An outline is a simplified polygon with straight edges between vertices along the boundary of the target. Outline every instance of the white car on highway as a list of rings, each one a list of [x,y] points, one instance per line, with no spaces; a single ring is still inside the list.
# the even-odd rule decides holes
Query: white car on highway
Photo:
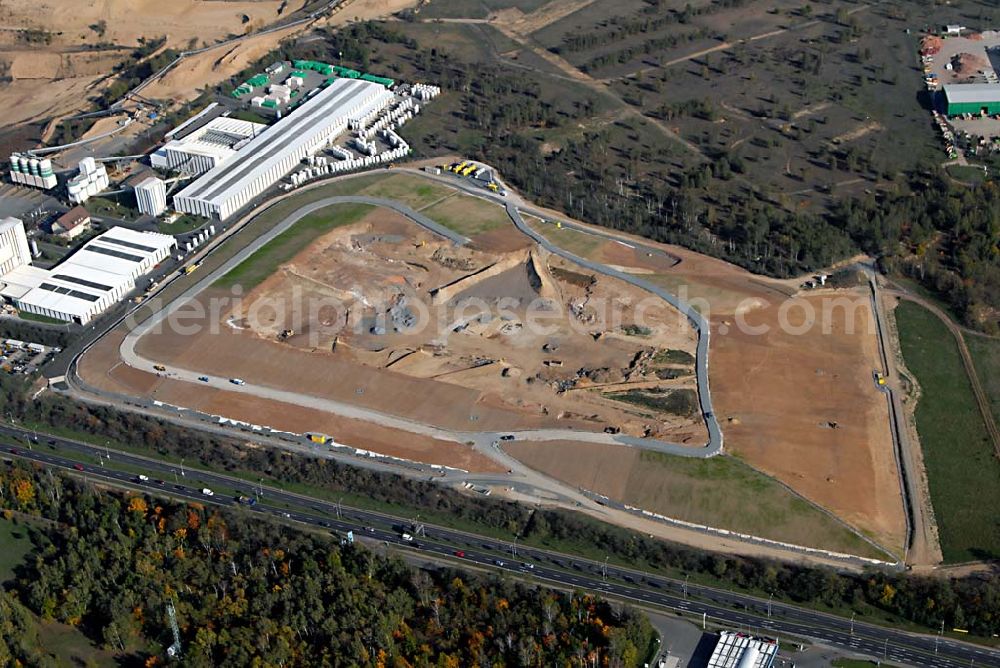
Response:
[[[214,492],[211,489],[207,488],[202,488],[201,493],[205,496],[211,497],[214,496]]]
[[[237,378],[231,378],[230,381],[232,384],[241,386],[245,385],[245,381],[243,379]]]

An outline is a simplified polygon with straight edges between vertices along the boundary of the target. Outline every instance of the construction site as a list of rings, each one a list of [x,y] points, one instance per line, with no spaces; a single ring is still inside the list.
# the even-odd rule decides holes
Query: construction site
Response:
[[[142,356],[214,374],[281,385],[290,382],[297,391],[334,392],[386,412],[453,429],[517,429],[554,427],[686,440],[700,445],[704,440],[693,372],[694,333],[663,303],[653,303],[639,290],[583,271],[534,247],[526,237],[516,248],[507,243],[459,247],[420,228],[393,212],[374,209],[356,224],[336,228],[292,258],[242,298],[239,308],[221,311],[217,322],[192,346],[187,336],[181,349],[172,333],[151,334],[141,339],[138,350]],[[279,349],[285,371],[280,378],[266,373],[260,359],[274,357]],[[306,318],[285,304],[324,305]],[[469,424],[478,404],[490,408]],[[636,324],[636,306],[642,307],[642,324]],[[329,377],[337,377],[338,389],[328,388]],[[323,215],[337,216],[335,207]]]

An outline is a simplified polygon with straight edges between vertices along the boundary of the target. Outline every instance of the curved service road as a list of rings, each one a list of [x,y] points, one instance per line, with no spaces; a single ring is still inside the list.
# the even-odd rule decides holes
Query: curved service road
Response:
[[[331,399],[248,383],[237,385],[221,378],[209,378],[207,383],[199,380],[203,372],[169,365],[142,357],[135,349],[139,339],[174,313],[184,304],[304,217],[316,211],[336,204],[364,204],[387,208],[401,214],[422,227],[459,245],[467,244],[469,240],[403,204],[392,200],[362,196],[332,196],[303,206],[289,214],[270,230],[256,239],[215,270],[207,274],[169,304],[130,332],[122,341],[120,351],[122,361],[133,367],[148,371],[154,364],[162,364],[169,378],[248,394],[277,401],[314,408],[349,418],[369,421],[387,427],[456,442],[495,440],[499,435],[492,432],[460,432],[438,428],[401,417]],[[696,365],[699,402],[709,435],[709,442],[701,449],[660,440],[556,428],[517,431],[519,438],[534,441],[573,439],[596,443],[626,445],[678,456],[705,458],[719,454],[723,447],[722,433],[713,412],[708,384],[708,323],[695,309],[661,287],[599,263],[580,258],[555,245],[529,228],[524,222],[516,206],[509,202],[496,202],[504,206],[518,229],[549,251],[596,272],[630,283],[663,299],[686,315],[698,334]]]

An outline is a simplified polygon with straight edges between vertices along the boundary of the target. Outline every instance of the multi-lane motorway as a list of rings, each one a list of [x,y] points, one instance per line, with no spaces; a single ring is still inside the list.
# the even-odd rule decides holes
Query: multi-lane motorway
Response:
[[[401,526],[409,532],[413,518],[401,518],[262,486],[234,477],[187,468],[182,470],[178,465],[57,437],[38,435],[35,442],[31,431],[3,424],[0,434],[20,444],[6,447],[8,454],[116,486],[143,487],[150,493],[222,505],[236,504],[228,494],[202,495],[201,488],[238,489],[261,500],[245,510],[344,534],[351,530],[357,538],[426,556],[429,561],[449,561],[490,568],[562,587],[581,588],[650,607],[662,608],[730,627],[749,629],[762,634],[779,634],[815,640],[820,643],[898,665],[939,667],[944,668],[1000,666],[1000,652],[947,638],[911,633],[833,616],[783,603],[636,571],[555,552],[503,542],[469,533],[425,524],[424,533],[407,542],[401,536]],[[144,472],[151,480],[138,481],[137,471]],[[107,455],[104,466],[92,463]]]

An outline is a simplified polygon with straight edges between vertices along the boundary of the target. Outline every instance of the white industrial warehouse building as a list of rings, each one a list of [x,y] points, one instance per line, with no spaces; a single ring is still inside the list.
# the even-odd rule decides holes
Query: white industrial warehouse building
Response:
[[[150,232],[139,232],[117,226],[92,239],[61,263],[50,269],[31,266],[23,223],[17,219],[10,218],[0,222],[0,257],[8,259],[1,263],[0,294],[22,311],[60,320],[85,324],[133,290],[137,278],[168,257],[176,242],[172,236]]]
[[[303,159],[346,130],[350,120],[366,116],[383,108],[393,101],[394,95],[380,84],[354,79],[338,79],[301,105],[295,112],[274,124],[242,147],[233,157],[205,173],[173,198],[174,208],[180,211],[224,220],[276,183],[287,174]]]
[[[173,139],[150,155],[151,165],[156,168],[195,174],[204,173],[222,164],[236,154],[239,149],[267,128],[267,125],[228,117],[217,117],[203,126],[179,139]]]
[[[779,649],[779,643],[775,640],[755,637],[747,634],[723,630],[707,664],[707,668],[772,668]]]

